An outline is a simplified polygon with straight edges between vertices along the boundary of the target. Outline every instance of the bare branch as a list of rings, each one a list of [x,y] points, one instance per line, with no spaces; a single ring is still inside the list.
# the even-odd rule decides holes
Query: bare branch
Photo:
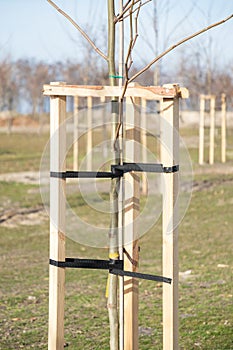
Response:
[[[132,45],[132,49],[130,50],[133,50],[137,40],[138,36],[139,36],[138,31],[138,19],[139,13],[143,5],[140,1],[140,4],[136,10],[137,10],[137,11],[136,15],[134,19],[135,23],[135,34],[134,39]],[[131,12],[134,13],[134,12],[135,11]],[[152,0],[148,0],[150,1]]]
[[[142,3],[136,8],[132,11],[132,14],[142,7],[148,3],[152,1],[153,0],[149,0],[145,1],[144,3]],[[126,18],[130,16],[130,14],[126,14],[128,15],[122,16],[118,21],[118,17],[116,17],[115,22],[121,21],[126,19]],[[139,2],[138,0],[137,2]]]
[[[126,8],[131,1],[132,0],[128,0],[124,6],[123,5],[123,10]]]
[[[81,34],[93,48],[99,55],[107,61],[108,61],[108,57],[98,48],[90,38],[82,29],[69,15],[62,10],[51,0],[47,0],[50,5],[52,6],[68,20]]]
[[[138,36],[138,18],[140,10],[143,4],[141,0],[139,1],[139,5],[135,11],[134,6],[138,1],[136,0],[137,1],[132,1],[131,5],[129,9],[130,23],[130,40],[127,55],[125,62],[125,79],[123,89],[120,100],[121,104],[122,103],[128,86],[129,80],[129,71],[133,62],[131,57],[133,49],[136,43]],[[120,130],[122,123],[122,110],[120,114],[119,113],[119,117],[118,124],[116,130],[114,144],[114,148],[115,150],[117,146],[117,142],[119,135]],[[133,14],[136,10],[136,14],[134,18],[134,27],[133,24]]]
[[[134,19],[134,29],[133,26],[133,14],[135,11],[133,7],[138,1],[133,1],[131,5],[131,7],[129,11],[130,21],[130,42],[128,48],[128,50],[125,63],[126,79],[128,79],[128,73],[130,69],[133,62],[132,57],[132,52],[136,43],[138,36],[138,18],[140,10],[142,6],[143,5],[141,0],[140,0],[139,5],[136,10],[137,11],[136,15]],[[129,62],[130,59],[130,64]],[[135,31],[135,35],[134,33]]]
[[[126,77],[129,70],[128,65],[129,60],[131,60],[132,63],[131,52],[132,54],[133,37],[133,23],[132,14],[134,3],[134,1],[132,1],[129,11],[130,19],[129,27],[130,31],[130,40],[128,48],[128,51],[126,57],[125,63],[125,67]]]
[[[233,14],[231,14],[231,15],[220,21],[210,25],[195,33],[179,41],[166,50],[156,57],[148,64],[138,72],[129,79],[129,83],[136,79],[136,78],[149,69],[152,65],[158,61],[167,54],[173,50],[177,47],[186,42],[203,33],[215,27],[220,25],[233,18]]]
[[[131,10],[134,5],[140,1],[142,0],[131,0],[133,1],[128,1],[123,10],[121,14],[119,14],[116,16],[115,23],[119,21],[123,20],[123,17],[125,13],[129,10]]]

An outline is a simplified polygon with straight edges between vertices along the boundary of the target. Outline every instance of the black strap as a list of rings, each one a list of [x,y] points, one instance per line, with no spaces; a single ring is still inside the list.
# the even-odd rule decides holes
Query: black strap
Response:
[[[50,177],[61,178],[61,179],[72,178],[111,178],[122,177],[125,173],[133,171],[140,172],[163,173],[173,173],[179,171],[179,165],[175,165],[170,167],[165,167],[161,164],[151,163],[123,163],[123,165],[111,165],[111,172],[87,171],[72,171],[58,172],[50,171]]]
[[[180,171],[179,170],[179,165],[175,165],[171,167],[163,167],[163,172],[166,173],[172,173]]]
[[[112,165],[111,168],[113,175],[117,172],[122,172],[124,173],[132,171],[141,172],[161,173],[168,173],[177,172],[179,169],[179,165],[175,165],[171,167],[164,167],[163,164],[149,163],[123,163],[123,165]]]
[[[72,178],[112,178],[117,177],[119,176],[115,176],[112,172],[104,172],[86,171],[75,171],[57,172],[51,171],[50,173],[50,177],[61,178],[61,179]]]
[[[116,260],[110,259],[110,260],[90,259],[69,258],[66,258],[65,261],[58,261],[51,259],[50,260],[50,265],[57,266],[55,267],[70,268],[77,268],[98,269],[103,269],[108,270],[111,268],[123,269],[123,261],[121,260]]]
[[[142,279],[154,281],[162,282],[171,284],[172,280],[172,279],[166,277],[155,275],[147,274],[136,272],[126,271],[124,270],[122,271],[114,268],[109,271],[109,272],[116,275],[125,276]]]
[[[96,269],[100,269],[109,270],[109,273],[121,276],[125,276],[129,277],[142,279],[161,282],[167,283],[171,284],[172,280],[169,278],[155,275],[139,273],[137,272],[125,271],[123,268],[123,260],[119,260],[111,259],[108,260],[92,259],[66,258],[65,261],[57,261],[50,258],[50,265],[62,268],[81,268]]]

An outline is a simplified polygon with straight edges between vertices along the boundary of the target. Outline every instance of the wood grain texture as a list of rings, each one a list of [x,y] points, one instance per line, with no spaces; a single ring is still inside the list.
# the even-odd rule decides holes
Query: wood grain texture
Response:
[[[65,269],[50,265],[49,270],[49,323],[48,346],[48,350],[64,350],[64,305],[65,283]],[[66,184],[65,179],[51,178],[50,181],[50,259],[58,261],[65,261],[65,190]],[[50,170],[55,172],[66,171],[65,161],[66,141],[66,132],[64,123],[66,112],[66,97],[62,96],[51,96],[50,103],[51,122],[50,129]]]

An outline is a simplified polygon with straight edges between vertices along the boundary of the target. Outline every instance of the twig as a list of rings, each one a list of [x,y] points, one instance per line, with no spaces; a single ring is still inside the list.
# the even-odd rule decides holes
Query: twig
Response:
[[[155,63],[171,51],[175,49],[177,47],[186,42],[203,33],[215,27],[224,23],[232,18],[233,18],[233,14],[231,14],[231,15],[220,21],[210,25],[207,27],[179,41],[166,50],[156,57],[148,64],[138,72],[129,79],[129,83],[136,79],[137,77],[146,71]]]
[[[130,25],[129,23],[130,29],[130,40],[128,48],[128,50],[125,63],[126,74],[126,76],[129,70],[128,63],[130,59],[132,63],[131,52],[132,54],[133,37],[133,27],[132,14],[134,3],[134,1],[133,0],[129,10],[130,20]]]
[[[131,51],[132,53],[132,49],[133,50],[139,35],[138,32],[138,19],[139,13],[143,5],[140,1],[140,5],[138,6],[136,15],[134,19],[135,23],[135,34],[132,45]],[[134,12],[135,11],[131,12],[134,13]]]
[[[120,97],[121,104],[123,100],[128,86],[129,80],[128,74],[131,66],[133,62],[131,57],[132,51],[136,43],[138,36],[138,18],[140,10],[142,6],[142,0],[138,1],[132,1],[130,5],[129,11],[130,19],[130,41],[126,58],[125,63],[125,80],[121,97],[121,99]],[[120,112],[119,117],[118,124],[116,130],[114,142],[114,149],[116,150],[117,146],[117,142],[119,135],[120,130],[122,123],[122,119],[123,117]],[[139,2],[139,5],[136,10],[137,12],[135,18],[134,17],[135,23],[134,25],[135,29],[135,34],[133,38],[133,25],[132,16],[135,11],[132,7],[138,2]],[[129,62],[130,59],[130,64]]]
[[[131,1],[132,0],[128,0],[124,6],[123,5],[123,10],[125,10],[125,9]]]
[[[149,0],[145,1],[145,2],[141,4],[136,8],[132,11],[132,14],[138,10],[138,9],[142,7],[148,3],[152,1],[153,0]],[[130,14],[126,14],[128,15],[122,16],[118,21],[118,17],[116,17],[115,22],[121,21],[126,19],[126,18],[130,16]],[[137,2],[139,2],[138,0]]]
[[[134,20],[135,21],[134,30],[133,29],[133,25],[132,16],[135,11],[133,8],[133,7],[137,1],[136,2],[132,2],[131,7],[129,11],[130,21],[130,41],[126,58],[125,65],[126,78],[128,81],[128,73],[130,69],[133,62],[132,57],[132,52],[137,40],[138,36],[138,18],[140,10],[142,6],[142,1],[140,0],[139,6],[136,8],[137,12],[135,17]],[[133,36],[133,32],[135,32],[134,38]],[[129,60],[130,58],[130,62],[129,64]]]
[[[41,207],[31,208],[17,208],[10,210],[8,210],[0,214],[0,224],[1,224],[14,217],[14,216],[21,215],[25,215],[30,214],[37,213],[43,210],[43,209],[42,205]]]
[[[123,17],[125,13],[129,10],[137,3],[141,1],[142,0],[132,0],[132,4],[131,1],[128,1],[123,10],[121,14],[118,14],[115,19],[115,23],[121,20],[123,20]]]
[[[68,20],[81,34],[93,48],[99,55],[107,61],[108,61],[108,57],[98,48],[90,38],[82,29],[69,15],[62,10],[51,0],[47,0],[50,5],[52,6]]]

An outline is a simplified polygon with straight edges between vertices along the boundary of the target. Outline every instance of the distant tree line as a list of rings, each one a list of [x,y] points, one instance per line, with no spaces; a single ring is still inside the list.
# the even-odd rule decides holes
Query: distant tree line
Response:
[[[35,117],[44,112],[46,112],[48,107],[42,93],[43,84],[53,81],[65,81],[71,84],[85,85],[94,84],[99,85],[108,84],[108,78],[107,67],[102,65],[90,53],[82,63],[73,61],[59,62],[50,64],[32,59],[22,59],[14,61],[7,57],[0,60],[0,111],[10,111],[25,112]],[[227,95],[228,101],[233,100],[233,65],[222,68],[215,67],[210,70],[200,64],[198,58],[189,57],[184,54],[177,64],[173,67],[172,72],[162,71],[160,75],[161,79],[160,84],[174,82],[186,87],[190,90],[190,98],[187,107],[194,110],[199,108],[199,93],[206,94],[212,93],[219,97],[223,92]],[[138,82],[145,85],[153,85],[153,79],[154,75],[152,71],[146,71],[140,78]]]
[[[45,100],[42,93],[43,84],[53,81],[65,81],[71,84],[105,84],[108,77],[106,71],[101,67],[95,67],[95,62],[91,63],[91,70],[87,60],[85,66],[78,63],[67,61],[64,63],[58,62],[50,64],[32,59],[22,59],[15,61],[13,61],[8,58],[0,59],[0,111],[9,111],[16,110],[19,112],[25,111],[33,116],[35,116],[45,111]]]

